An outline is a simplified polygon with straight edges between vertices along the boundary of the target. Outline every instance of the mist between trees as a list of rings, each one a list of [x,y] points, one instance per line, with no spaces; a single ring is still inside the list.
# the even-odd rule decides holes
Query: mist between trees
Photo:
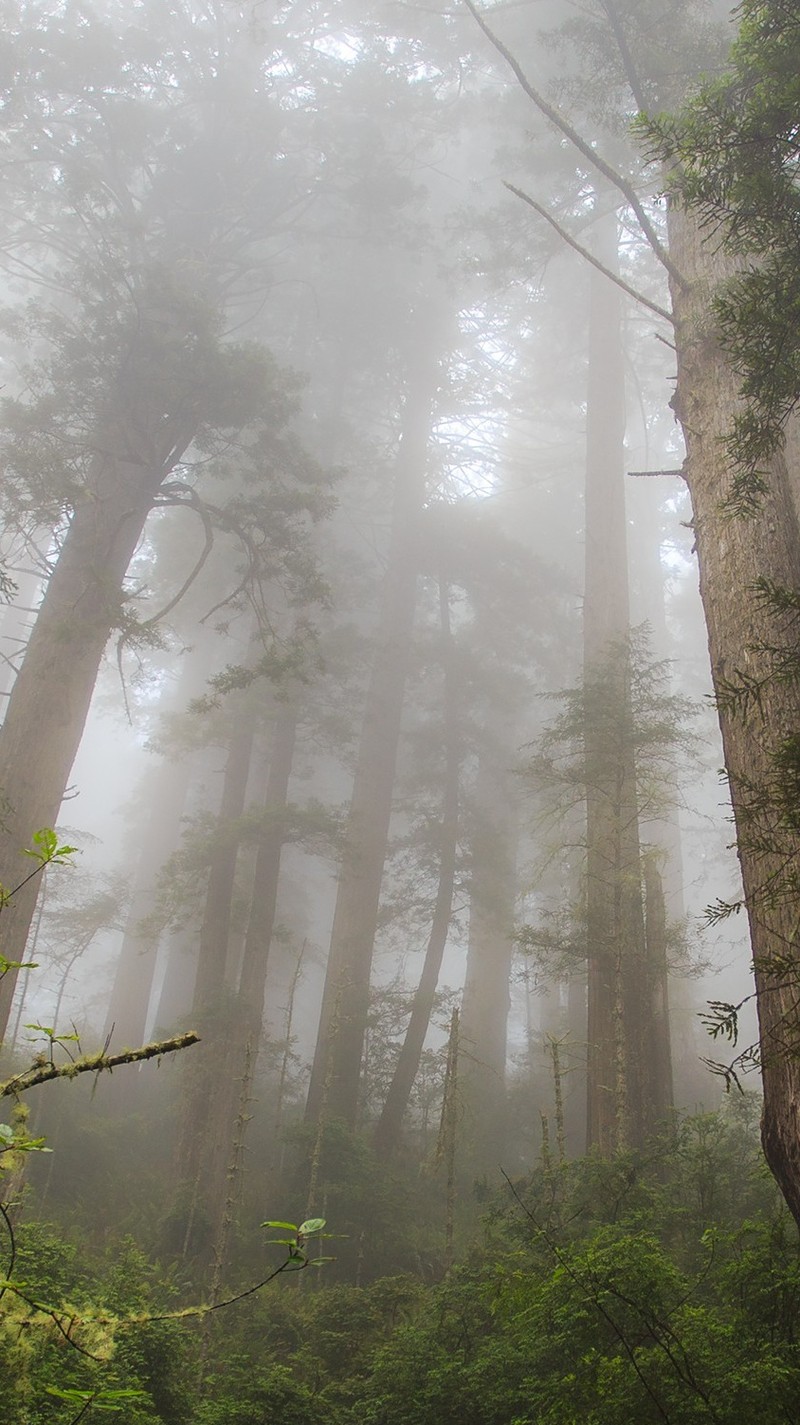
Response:
[[[10,1123],[0,1126],[0,1425],[90,1420],[109,1410],[125,1422],[555,1425],[796,1419],[800,1145],[798,702],[798,86],[800,33],[792,4],[649,0],[383,0],[0,2],[3,200],[0,210],[0,655],[0,1066]]]

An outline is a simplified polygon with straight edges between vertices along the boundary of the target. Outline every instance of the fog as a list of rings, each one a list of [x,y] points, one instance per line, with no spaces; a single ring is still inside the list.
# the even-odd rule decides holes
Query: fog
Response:
[[[676,371],[666,267],[663,182],[629,128],[636,104],[595,8],[560,1],[484,6],[503,43],[498,48],[463,3],[108,3],[9,6],[0,77],[5,108],[1,342],[2,566],[11,582],[0,622],[4,810],[5,958],[34,966],[4,975],[4,1078],[44,1058],[123,1050],[197,1031],[194,1047],[30,1096],[36,1125],[54,1142],[59,1173],[30,1168],[35,1193],[74,1199],[96,1232],[138,1217],[131,1177],[140,1171],[163,1204],[153,1234],[183,1260],[226,1260],[233,1218],[325,1213],[353,1236],[340,1255],[350,1271],[358,1253],[358,1143],[412,1176],[447,1148],[454,1052],[459,1061],[456,1173],[468,1212],[474,1180],[537,1170],[550,1138],[576,1159],[587,1146],[637,1149],[679,1116],[720,1105],[728,1050],[703,1029],[707,1002],[748,999],[750,958],[715,711],[680,430],[670,406]],[[675,58],[665,0],[635,37],[648,106],[669,108],[720,62],[727,6],[697,25],[696,44]],[[71,850],[24,885],[33,833],[52,825]],[[374,1269],[409,1266],[390,1240]],[[749,1003],[741,1013],[739,1051],[756,1036]]]

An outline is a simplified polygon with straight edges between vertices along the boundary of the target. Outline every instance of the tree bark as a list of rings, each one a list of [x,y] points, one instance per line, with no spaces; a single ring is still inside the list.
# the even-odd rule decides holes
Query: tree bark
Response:
[[[55,824],[86,721],[99,667],[111,631],[118,624],[124,599],[123,582],[158,489],[187,444],[155,452],[156,439],[135,441],[136,431],[119,423],[98,436],[101,449],[93,463],[90,488],[76,505],[58,560],[51,576],[11,695],[0,735],[0,784],[5,806],[0,827],[0,863],[4,885],[14,887],[30,869],[21,852],[35,830]],[[34,879],[15,897],[3,912],[2,943],[6,959],[22,961],[39,887]],[[12,971],[0,981],[0,1038],[5,1033],[16,976]]]
[[[798,906],[796,872],[800,852],[793,779],[780,760],[800,736],[797,682],[775,676],[775,657],[797,658],[797,620],[771,609],[757,596],[757,580],[766,577],[780,587],[800,594],[800,536],[791,482],[784,454],[777,454],[766,474],[766,487],[750,517],[730,517],[724,512],[734,472],[725,444],[740,405],[739,382],[717,337],[710,303],[716,286],[732,272],[717,242],[707,240],[699,217],[676,204],[669,213],[671,251],[686,283],[673,289],[679,379],[674,404],[687,444],[686,476],[693,503],[701,593],[707,623],[710,658],[731,794],[754,961],[764,1096],[762,1135],[765,1154],[793,1215],[800,1226],[800,995],[798,991]],[[728,693],[743,677],[761,683],[760,696],[747,704]]]

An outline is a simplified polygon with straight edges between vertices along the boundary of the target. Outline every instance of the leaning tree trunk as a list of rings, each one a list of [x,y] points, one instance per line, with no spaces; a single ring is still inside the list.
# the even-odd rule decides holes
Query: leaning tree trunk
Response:
[[[797,814],[797,755],[800,748],[800,705],[796,678],[779,676],[782,657],[797,667],[797,615],[779,611],[757,593],[763,578],[800,597],[800,532],[786,461],[780,452],[772,462],[757,507],[746,517],[731,517],[725,510],[734,471],[726,446],[740,402],[739,383],[718,340],[710,304],[714,289],[729,274],[717,242],[705,235],[698,216],[676,205],[670,212],[670,251],[685,283],[672,283],[679,379],[673,405],[683,428],[687,448],[686,476],[692,498],[702,598],[751,937],[758,1008],[764,1098],[762,1135],[765,1154],[789,1207],[800,1226],[800,998],[798,994],[798,956],[800,839]],[[757,697],[734,691],[748,686],[759,689]]]
[[[396,469],[393,517],[387,570],[384,578],[375,658],[367,694],[337,895],[319,1028],[306,1109],[308,1121],[318,1121],[324,1104],[326,1118],[341,1118],[352,1126],[356,1121],[363,1044],[369,1008],[370,978],[382,878],[387,851],[397,754],[416,603],[419,519],[424,505],[426,461],[439,368],[430,326],[426,321],[409,376]]]
[[[0,861],[2,883],[10,889],[23,880],[30,866],[21,853],[35,830],[55,825],[83,732],[102,656],[112,629],[118,625],[123,601],[122,585],[159,487],[185,447],[186,438],[167,450],[156,450],[157,440],[138,436],[133,424],[119,422],[98,434],[99,454],[94,458],[88,492],[79,498],[46,591],[10,699],[0,734],[0,785],[6,810],[0,825]],[[34,879],[4,908],[2,920],[2,954],[9,960],[21,962],[36,902],[38,882]],[[15,971],[0,980],[0,1038],[5,1033],[15,981]]]
[[[375,1132],[375,1143],[379,1151],[394,1152],[399,1148],[402,1125],[418,1071],[432,1012],[451,921],[457,857],[460,753],[458,719],[459,705],[454,663],[448,587],[442,578],[439,583],[444,689],[444,738],[445,760],[441,823],[439,829],[440,851],[439,880],[426,953],[409,1020],[398,1060]]]

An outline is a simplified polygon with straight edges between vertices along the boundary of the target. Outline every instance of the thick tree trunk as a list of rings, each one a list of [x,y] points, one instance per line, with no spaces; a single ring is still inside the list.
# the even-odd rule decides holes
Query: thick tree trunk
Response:
[[[762,1131],[765,1155],[795,1218],[800,1225],[800,1001],[797,988],[798,926],[800,922],[796,880],[800,854],[796,807],[796,772],[780,764],[788,749],[796,751],[800,732],[797,681],[776,676],[776,652],[797,659],[797,618],[779,614],[757,596],[757,582],[762,578],[800,594],[800,538],[792,488],[783,454],[774,458],[757,508],[747,518],[727,516],[724,507],[734,474],[725,445],[739,404],[738,381],[717,339],[710,303],[716,285],[728,275],[718,243],[705,238],[697,216],[677,206],[669,214],[671,254],[686,283],[673,289],[679,380],[674,403],[686,439],[686,473],[693,504],[702,599],[707,623],[710,657],[732,799],[753,954],[759,1018],[764,1096]],[[746,703],[729,692],[745,679],[760,684],[760,694]]]
[[[173,451],[166,461],[141,459],[120,453],[131,448],[130,432],[117,429],[100,440],[104,448],[94,461],[90,491],[77,503],[58,559],[49,581],[0,730],[0,787],[5,807],[0,826],[0,862],[3,884],[14,888],[31,867],[21,853],[33,831],[55,824],[84,728],[102,656],[112,628],[118,625],[123,602],[122,584],[157,491],[179,453]],[[8,960],[22,960],[37,897],[38,881],[32,880],[2,912],[2,951]],[[11,972],[0,983],[0,1039],[5,1031],[16,978]]]
[[[334,917],[318,1035],[306,1110],[308,1120],[318,1121],[325,1098],[325,1116],[356,1123],[362,1052],[369,1006],[370,977],[382,877],[387,850],[397,752],[416,603],[418,551],[416,545],[418,523],[424,504],[426,461],[433,403],[438,382],[436,351],[427,325],[409,376],[395,480],[394,505],[388,562],[383,586],[375,659],[367,695]]]
[[[427,949],[408,1024],[398,1060],[375,1133],[375,1144],[379,1150],[392,1153],[399,1148],[402,1125],[418,1070],[432,1012],[451,921],[457,854],[460,753],[458,719],[458,691],[454,667],[448,586],[440,579],[440,605],[444,691],[444,740],[445,756],[444,783],[440,829],[440,861],[438,886]]]

